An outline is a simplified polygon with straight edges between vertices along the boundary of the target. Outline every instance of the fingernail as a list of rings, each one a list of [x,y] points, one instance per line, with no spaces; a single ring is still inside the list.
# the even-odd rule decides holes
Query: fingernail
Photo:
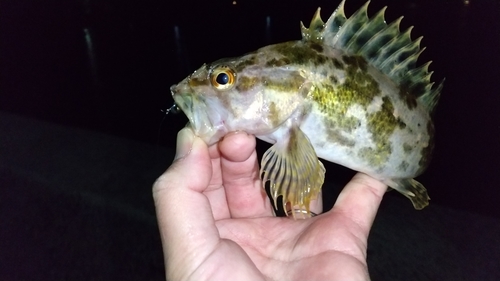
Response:
[[[249,134],[245,131],[239,130],[235,131],[232,131],[227,134],[227,135],[231,135],[229,134],[234,135],[243,134],[247,135]]]
[[[245,136],[249,136],[249,135],[246,131],[242,131],[241,130],[237,131],[231,131],[229,132],[219,140],[221,141],[225,140],[224,139],[233,135],[237,135],[244,134]]]
[[[174,158],[174,161],[186,157],[189,153],[191,151],[194,140],[194,134],[190,128],[185,128],[181,130],[180,130],[177,136],[176,150],[176,154]]]

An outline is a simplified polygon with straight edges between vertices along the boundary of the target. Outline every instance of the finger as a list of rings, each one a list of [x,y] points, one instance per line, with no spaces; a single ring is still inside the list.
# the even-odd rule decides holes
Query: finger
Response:
[[[256,142],[255,137],[242,132],[227,135],[219,145],[219,149],[221,153],[221,157],[222,176],[226,193],[226,198],[232,218],[270,216],[274,214],[270,202],[260,180],[259,168],[255,148]]]
[[[363,235],[368,236],[371,227],[383,196],[387,189],[387,186],[381,182],[363,173],[357,173],[349,183],[344,188],[340,194],[332,210],[332,213],[340,213],[355,222],[361,229]]]
[[[223,181],[221,171],[221,156],[217,143],[209,147],[209,154],[211,159],[212,167],[212,178],[208,187],[205,189],[204,194],[208,199],[210,203],[212,209],[212,213],[215,221],[230,218],[230,213],[227,202],[225,190],[223,185]]]
[[[193,265],[200,263],[219,241],[219,236],[214,221],[208,199],[202,193],[207,187],[211,179],[212,173],[211,161],[206,144],[199,138],[194,136],[190,129],[182,129],[178,135],[178,139],[176,160],[168,169],[155,183],[153,187],[153,194],[161,237],[167,259],[168,268],[175,268],[185,258],[190,258]],[[196,171],[196,176],[193,176],[194,171]]]

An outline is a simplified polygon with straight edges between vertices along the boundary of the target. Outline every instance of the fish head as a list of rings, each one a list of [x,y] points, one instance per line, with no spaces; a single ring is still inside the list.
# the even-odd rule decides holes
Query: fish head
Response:
[[[216,142],[228,132],[224,122],[227,117],[228,113],[224,108],[219,98],[217,98],[217,92],[212,88],[210,78],[208,66],[205,64],[178,84],[174,85],[170,88],[175,103],[186,115],[189,121],[189,125],[193,130],[197,136],[201,137],[207,144],[212,144]]]
[[[210,64],[205,64],[178,84],[171,86],[171,92],[177,105],[186,115],[195,134],[201,138],[209,145],[217,142],[228,132],[241,130],[250,134],[265,135],[275,130],[291,116],[300,107],[306,95],[303,91],[306,80],[302,70],[282,65],[278,66],[269,63],[268,53],[264,50],[248,54],[238,58],[223,59]]]

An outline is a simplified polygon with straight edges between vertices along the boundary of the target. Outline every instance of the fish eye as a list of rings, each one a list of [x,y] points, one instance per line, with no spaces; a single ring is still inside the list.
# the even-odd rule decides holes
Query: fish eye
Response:
[[[213,69],[210,75],[210,79],[212,86],[219,90],[226,90],[232,88],[232,86],[234,86],[236,79],[236,73],[230,68],[226,66],[220,66],[222,67],[217,67]]]
[[[216,81],[218,84],[225,85],[229,82],[229,77],[227,73],[219,73],[216,78]]]

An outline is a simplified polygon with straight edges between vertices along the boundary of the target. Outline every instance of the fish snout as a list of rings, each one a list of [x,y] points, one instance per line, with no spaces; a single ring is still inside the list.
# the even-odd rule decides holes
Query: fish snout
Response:
[[[172,95],[173,97],[176,93],[177,84],[175,84],[171,86],[170,89]]]

